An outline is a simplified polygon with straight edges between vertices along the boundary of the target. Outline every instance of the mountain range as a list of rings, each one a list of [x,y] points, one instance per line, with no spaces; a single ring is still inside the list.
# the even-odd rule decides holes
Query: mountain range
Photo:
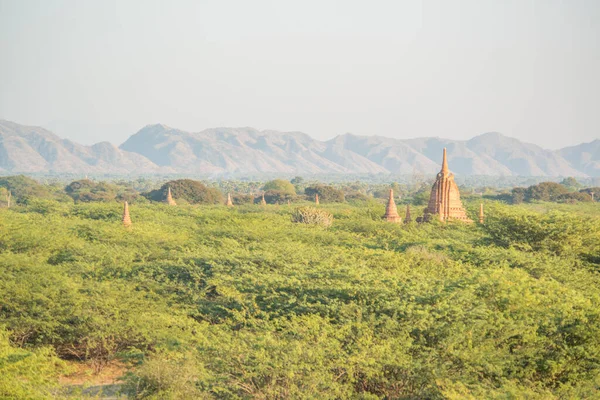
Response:
[[[209,175],[262,173],[301,174],[363,174],[372,173],[415,174],[434,174],[439,171],[443,147],[447,148],[451,171],[461,175],[515,176],[547,176],[600,177],[600,139],[555,151],[550,150],[493,132],[480,135],[466,141],[437,138],[396,139],[379,136],[340,135],[328,141],[318,141],[301,132],[282,132],[249,128],[215,128],[193,133],[171,128],[162,124],[148,125],[133,135],[119,147],[107,142],[86,146],[62,138],[43,128],[22,125],[0,119],[0,173],[172,174]]]

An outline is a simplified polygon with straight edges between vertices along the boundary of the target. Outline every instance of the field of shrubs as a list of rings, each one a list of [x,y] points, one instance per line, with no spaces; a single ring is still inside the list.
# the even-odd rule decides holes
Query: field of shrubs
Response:
[[[458,223],[394,224],[383,222],[384,204],[371,196],[343,198],[322,188],[303,197],[277,186],[281,200],[260,205],[251,194],[232,193],[251,199],[230,209],[223,205],[223,191],[204,192],[197,202],[172,182],[177,207],[163,204],[163,187],[141,197],[132,189],[105,200],[78,201],[58,187],[41,186],[36,193],[17,192],[11,208],[0,208],[0,398],[28,399],[85,398],[85,392],[63,382],[79,365],[89,366],[91,376],[117,363],[124,368],[117,388],[121,396],[140,399],[568,399],[600,397],[600,204],[594,203],[561,204],[533,202],[515,205],[491,198],[466,200],[467,211],[475,221],[480,201],[485,203],[486,223],[469,225]],[[130,200],[131,228],[122,226],[122,200]],[[88,197],[95,194],[73,186],[69,193]],[[318,206],[311,202],[312,193],[324,193]],[[411,209],[414,219],[423,209],[416,206]]]

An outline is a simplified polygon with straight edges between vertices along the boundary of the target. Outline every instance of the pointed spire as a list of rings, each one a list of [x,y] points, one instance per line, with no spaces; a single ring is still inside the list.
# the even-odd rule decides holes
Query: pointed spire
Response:
[[[319,205],[319,196],[317,192],[315,195],[315,204],[318,205]]]
[[[447,159],[447,155],[446,148],[444,148],[443,151],[443,157],[441,173],[445,175],[447,175],[449,171]]]
[[[173,198],[172,195],[170,187],[168,187],[167,197],[166,199],[166,203],[171,206],[176,206],[176,203]]]
[[[226,202],[226,206],[229,207],[233,207],[233,203],[232,200],[231,195],[232,194],[228,193],[227,201]]]
[[[386,207],[386,211],[383,217],[386,221],[390,222],[399,223],[401,222],[401,218],[398,213],[396,205],[394,201],[393,193],[393,189],[389,189],[389,197],[388,202]]]
[[[480,203],[479,218],[479,223],[482,224],[484,223],[484,212],[483,203]]]
[[[128,203],[126,200],[124,203],[124,208],[123,213],[122,222],[125,227],[129,227],[133,224],[132,223],[130,216]]]
[[[261,204],[261,205],[265,205],[267,204],[264,196],[264,193],[262,193]]]
[[[290,200],[288,198],[287,203],[287,205],[290,206],[291,204]]]
[[[410,212],[410,204],[407,204],[406,213],[404,223],[406,224],[412,222],[412,220]]]

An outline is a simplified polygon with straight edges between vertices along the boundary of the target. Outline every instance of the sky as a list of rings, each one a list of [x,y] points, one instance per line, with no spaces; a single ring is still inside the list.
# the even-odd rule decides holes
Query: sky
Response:
[[[344,133],[405,138],[432,136],[464,140],[491,130],[552,149],[600,139],[600,0],[517,0],[345,1],[311,0],[294,1],[110,0],[0,0],[0,118],[23,124],[44,126],[60,136],[86,144],[107,140],[118,145],[145,125],[159,123],[190,131],[223,126],[304,132],[323,141]]]

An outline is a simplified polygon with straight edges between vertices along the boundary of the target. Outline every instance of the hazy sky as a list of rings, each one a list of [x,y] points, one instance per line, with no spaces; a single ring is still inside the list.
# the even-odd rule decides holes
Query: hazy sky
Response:
[[[86,144],[108,139],[118,145],[146,124],[159,123],[191,131],[220,126],[252,126],[260,129],[299,130],[323,140],[346,132],[402,138],[430,136],[464,139],[493,130],[552,149],[600,138],[600,0],[552,0],[328,1],[324,0],[268,1],[218,1],[0,0],[0,118],[50,128],[57,134]]]

